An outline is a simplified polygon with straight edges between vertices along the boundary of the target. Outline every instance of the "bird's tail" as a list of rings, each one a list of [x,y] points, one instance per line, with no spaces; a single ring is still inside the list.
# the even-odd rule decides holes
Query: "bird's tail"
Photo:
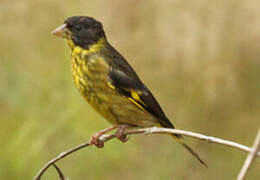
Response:
[[[181,138],[183,136],[178,136],[177,134],[177,136],[173,134],[171,134],[172,138],[173,136],[176,141],[177,139],[177,143],[178,142],[188,151],[201,163],[205,166],[208,167],[208,165],[201,159],[197,153],[192,150],[189,146],[185,144]]]

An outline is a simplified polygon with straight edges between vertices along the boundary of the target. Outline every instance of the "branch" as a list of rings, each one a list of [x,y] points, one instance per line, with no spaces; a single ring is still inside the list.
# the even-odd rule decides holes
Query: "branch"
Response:
[[[246,174],[246,173],[250,167],[257,154],[257,151],[260,150],[260,127],[259,129],[253,145],[252,150],[248,155],[246,161],[245,161],[243,166],[237,178],[237,180],[243,180]]]
[[[156,134],[160,133],[167,134],[180,134],[182,135],[191,137],[206,141],[211,143],[220,144],[227,146],[247,152],[252,152],[253,150],[253,149],[238,143],[218,138],[197,133],[183,130],[175,129],[161,128],[154,127],[150,128],[136,129],[131,131],[127,131],[129,135],[132,134],[138,134],[142,133],[149,134]],[[260,152],[257,152],[256,155],[260,157]]]
[[[220,144],[242,150],[242,151],[249,152],[253,152],[253,149],[235,142],[229,141],[214,137],[208,136],[202,134],[176,129],[161,128],[153,127],[151,128],[142,128],[127,130],[125,132],[126,135],[145,134],[179,134],[195,138],[209,142],[213,143]],[[39,171],[34,180],[40,180],[44,172],[53,164],[71,154],[85,147],[87,147],[93,145],[88,142],[79,145],[67,151],[62,152],[62,153],[45,164],[43,168]],[[107,135],[103,135],[99,138],[99,142],[104,143],[116,137],[116,135],[114,134],[111,134]],[[256,156],[260,156],[260,152],[255,152]]]
[[[66,178],[65,177],[57,165],[53,164],[52,164],[55,168],[59,175],[60,180],[69,180]]]
[[[44,166],[38,173],[34,179],[35,180],[40,180],[41,178],[41,177],[46,170],[52,165],[58,161],[73,153],[74,152],[75,152],[85,147],[91,146],[90,142],[85,142],[87,143],[83,143],[75,147],[61,153],[56,157],[54,158],[44,165]],[[104,135],[99,138],[99,142],[105,142],[116,137],[114,134],[110,134],[112,135]]]

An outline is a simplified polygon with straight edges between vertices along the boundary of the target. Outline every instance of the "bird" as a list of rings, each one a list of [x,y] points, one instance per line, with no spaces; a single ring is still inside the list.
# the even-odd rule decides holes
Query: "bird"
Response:
[[[102,135],[114,129],[118,129],[116,137],[123,142],[127,140],[124,134],[124,130],[130,127],[138,127],[142,128],[151,127],[175,128],[165,114],[154,96],[141,80],[137,74],[125,58],[111,45],[106,36],[102,23],[89,16],[73,16],[68,18],[58,27],[52,31],[52,34],[65,39],[71,51],[71,59],[73,79],[76,86],[80,93],[89,104],[100,114],[113,125],[113,126],[97,133],[92,136],[91,144],[98,146],[103,146],[98,143],[98,138]],[[173,137],[201,163],[206,166],[208,165],[201,159],[197,153],[184,143],[182,135],[176,134],[171,134]]]

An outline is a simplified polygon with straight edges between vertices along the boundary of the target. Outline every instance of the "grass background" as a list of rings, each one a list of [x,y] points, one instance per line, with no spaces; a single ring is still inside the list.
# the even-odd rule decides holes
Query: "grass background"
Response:
[[[109,40],[127,59],[156,97],[168,116],[178,128],[202,133],[238,142],[251,146],[260,124],[260,33],[260,23],[259,16],[260,2],[256,0],[221,0],[217,1],[197,0],[167,0],[161,1],[127,0],[123,1],[117,0],[79,0],[75,1],[63,0],[52,1],[48,0],[37,1],[33,0],[14,1],[2,0],[0,6],[0,83],[0,179],[6,180],[21,179],[32,179],[46,162],[63,151],[89,139],[90,135],[110,125],[91,109],[78,93],[72,82],[70,66],[70,52],[64,41],[51,35],[50,31],[62,23],[66,17],[77,15],[90,15],[102,22]],[[186,140],[202,157],[209,164],[209,168],[204,168],[179,145],[166,135],[132,137],[128,143],[123,144],[115,140],[108,143],[104,149],[89,148],[80,151],[57,163],[67,177],[74,180],[93,179],[149,179],[206,180],[235,179],[246,157],[246,153],[219,145],[211,144],[188,138]],[[258,157],[248,173],[248,180],[260,179],[260,162]],[[54,169],[50,167],[41,180],[59,179]]]

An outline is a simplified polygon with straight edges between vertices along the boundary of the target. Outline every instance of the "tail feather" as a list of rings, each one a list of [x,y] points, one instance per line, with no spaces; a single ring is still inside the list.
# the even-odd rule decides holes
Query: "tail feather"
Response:
[[[205,166],[208,167],[208,165],[201,159],[197,153],[193,151],[190,147],[183,142],[182,139],[181,139],[177,136],[176,135],[172,135],[184,148],[188,151],[201,163]]]

